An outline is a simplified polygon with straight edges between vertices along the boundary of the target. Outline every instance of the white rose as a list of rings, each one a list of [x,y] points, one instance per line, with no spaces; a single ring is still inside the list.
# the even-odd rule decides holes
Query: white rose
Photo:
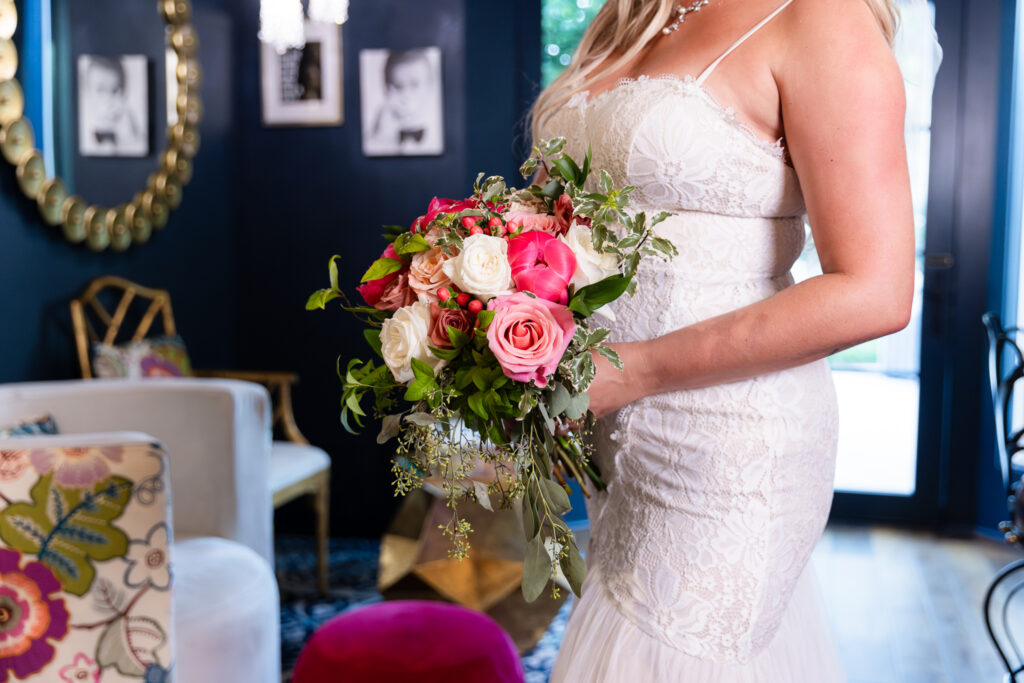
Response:
[[[399,383],[406,383],[415,379],[411,364],[413,358],[422,361],[433,368],[435,375],[445,366],[445,361],[433,355],[429,349],[428,334],[431,320],[429,303],[418,301],[397,310],[394,315],[383,323],[381,333],[382,353],[386,365]]]
[[[462,250],[456,257],[445,262],[443,268],[445,274],[462,290],[476,296],[485,302],[494,297],[512,292],[512,275],[507,255],[508,245],[505,239],[485,234],[476,234],[465,239]]]
[[[571,249],[576,258],[577,267],[570,282],[577,290],[585,286],[593,284],[619,272],[617,256],[610,253],[599,253],[593,245],[591,229],[573,222],[565,235],[558,238]]]

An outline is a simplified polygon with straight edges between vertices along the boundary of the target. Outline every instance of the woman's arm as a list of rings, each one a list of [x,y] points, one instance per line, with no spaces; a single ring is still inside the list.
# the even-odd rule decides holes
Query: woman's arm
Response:
[[[805,364],[867,340],[898,331],[908,324],[913,294],[915,248],[912,209],[904,139],[904,87],[896,62],[864,3],[841,0],[798,0],[780,18],[785,39],[775,71],[789,151],[799,177],[824,274],[793,286],[765,300],[701,322],[653,340],[616,346],[627,366],[621,374],[600,357],[597,379],[591,389],[591,408],[599,417],[645,395],[724,383]]]

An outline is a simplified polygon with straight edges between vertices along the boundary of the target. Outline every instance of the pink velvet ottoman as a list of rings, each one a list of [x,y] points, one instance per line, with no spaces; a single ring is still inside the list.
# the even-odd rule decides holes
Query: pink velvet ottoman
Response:
[[[301,653],[294,674],[293,683],[464,683],[522,683],[524,679],[522,664],[512,641],[499,625],[487,616],[460,606],[433,601],[394,601],[375,604],[343,614],[327,622],[314,634]]]

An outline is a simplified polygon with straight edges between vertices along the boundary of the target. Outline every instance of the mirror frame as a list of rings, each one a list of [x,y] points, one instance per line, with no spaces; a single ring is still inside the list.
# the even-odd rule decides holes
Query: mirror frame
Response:
[[[166,24],[171,46],[177,58],[176,78],[178,89],[176,108],[178,120],[168,127],[166,148],[162,152],[157,170],[149,176],[146,186],[129,201],[114,207],[88,204],[83,198],[70,194],[64,182],[57,176],[48,179],[42,154],[36,147],[32,125],[24,114],[24,93],[17,78],[18,54],[13,38],[18,24],[17,9],[13,0],[0,0],[0,155],[15,168],[19,187],[28,198],[36,202],[43,222],[50,227],[60,227],[66,240],[76,244],[84,243],[94,251],[122,251],[148,241],[154,229],[160,230],[167,224],[171,212],[180,205],[184,186],[192,179],[192,161],[199,149],[200,139],[198,128],[202,115],[200,92],[202,74],[198,59],[198,38],[192,25],[190,0],[158,0],[158,11]]]

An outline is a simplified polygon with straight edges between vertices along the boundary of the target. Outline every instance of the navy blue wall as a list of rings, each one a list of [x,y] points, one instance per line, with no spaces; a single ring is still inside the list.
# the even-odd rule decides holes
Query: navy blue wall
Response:
[[[5,321],[0,347],[0,382],[69,378],[77,376],[67,303],[91,278],[110,273],[172,290],[179,325],[198,364],[217,367],[233,360],[232,327],[226,302],[234,300],[236,262],[231,177],[235,153],[233,132],[234,104],[228,84],[232,82],[233,60],[231,22],[218,0],[195,0],[197,29],[204,38],[202,60],[208,85],[205,89],[206,116],[201,129],[204,145],[195,162],[195,180],[186,190],[183,206],[173,215],[170,224],[147,245],[123,254],[93,253],[65,242],[57,230],[43,227],[34,204],[21,197],[11,168],[0,166],[0,320]],[[140,189],[138,177],[110,188],[126,200]],[[155,11],[144,20],[160,26]],[[122,24],[120,28],[127,34],[139,28]]]
[[[306,312],[303,305],[310,292],[327,284],[327,259],[340,253],[341,280],[355,285],[368,264],[378,256],[385,243],[379,238],[382,224],[411,224],[433,196],[466,196],[478,170],[510,174],[517,166],[511,130],[522,114],[522,100],[537,82],[540,60],[524,64],[522,55],[539,55],[539,0],[522,3],[486,3],[479,0],[433,0],[429,3],[392,0],[352,3],[350,19],[343,31],[345,122],[340,128],[269,128],[262,126],[259,103],[259,59],[257,3],[250,0],[230,0],[236,22],[238,131],[241,142],[235,176],[238,182],[238,256],[240,264],[240,290],[237,302],[240,365],[253,368],[275,367],[300,372],[302,380],[295,393],[297,420],[307,436],[334,456],[333,532],[338,535],[379,535],[397,503],[392,494],[389,458],[393,445],[378,447],[374,425],[356,438],[344,432],[339,423],[339,383],[334,371],[337,356],[366,358],[372,353],[361,338],[361,325],[340,310]],[[363,48],[409,48],[435,45],[442,48],[446,151],[441,157],[365,158],[360,149],[358,53]],[[533,22],[517,18],[536,7]],[[519,25],[533,26],[531,35],[521,35]],[[295,514],[296,523],[309,517]]]

